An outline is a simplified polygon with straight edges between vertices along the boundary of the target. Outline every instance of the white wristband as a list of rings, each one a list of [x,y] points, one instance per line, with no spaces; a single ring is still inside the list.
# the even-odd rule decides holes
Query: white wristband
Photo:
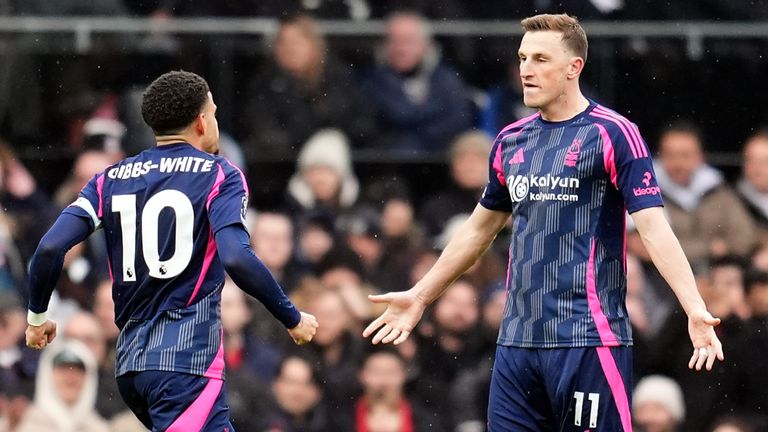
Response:
[[[47,312],[37,313],[28,310],[27,321],[29,325],[34,326],[40,326],[44,324],[48,320],[47,316]]]

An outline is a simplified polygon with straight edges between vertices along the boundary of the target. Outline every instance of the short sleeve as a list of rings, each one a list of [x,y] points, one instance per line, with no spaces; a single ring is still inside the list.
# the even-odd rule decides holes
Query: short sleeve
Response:
[[[658,185],[648,147],[642,138],[636,125],[627,121],[622,130],[618,130],[612,137],[612,153],[606,157],[606,167],[613,183],[623,196],[629,214],[646,208],[663,206],[661,191]]]
[[[104,173],[99,173],[92,178],[83,188],[79,194],[78,198],[74,202],[64,209],[63,213],[67,213],[87,219],[91,225],[91,229],[95,230],[100,228],[102,223],[102,211],[103,193]]]
[[[218,172],[206,204],[208,215],[212,230],[215,234],[221,229],[230,225],[239,224],[247,231],[245,219],[249,196],[245,177],[239,169],[226,160],[218,163]]]
[[[489,158],[489,179],[485,189],[480,200],[480,205],[490,210],[508,212],[512,212],[512,204],[509,192],[506,186],[506,181],[503,169],[503,157],[501,139],[497,139],[492,148]]]

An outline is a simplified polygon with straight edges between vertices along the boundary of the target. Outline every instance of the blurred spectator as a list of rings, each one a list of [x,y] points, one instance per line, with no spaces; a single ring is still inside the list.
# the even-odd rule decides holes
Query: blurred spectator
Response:
[[[287,186],[288,198],[288,204],[291,214],[302,215],[312,211],[328,218],[332,225],[340,212],[351,207],[357,201],[359,192],[359,183],[354,173],[347,139],[339,130],[325,129],[314,134],[306,143],[299,154],[297,162],[297,171],[291,178]]]
[[[88,312],[80,312],[71,317],[63,329],[62,335],[68,339],[80,341],[88,347],[98,366],[98,390],[95,407],[98,414],[107,419],[119,413],[128,409],[120,395],[115,376],[114,364],[107,359],[108,349],[104,330],[95,316]]]
[[[727,413],[731,407],[733,395],[730,390],[735,383],[735,376],[726,365],[719,365],[706,375],[688,368],[688,364],[693,348],[690,343],[687,327],[687,318],[681,308],[677,306],[661,326],[662,330],[646,344],[647,351],[641,361],[647,366],[647,370],[671,377],[679,384],[684,395],[684,403],[687,411],[698,413],[687,417],[684,424],[685,430],[698,431],[703,430],[719,415]],[[737,346],[732,342],[740,337],[744,330],[744,322],[735,312],[733,291],[740,288],[728,280],[734,264],[727,258],[712,261],[713,265],[711,269],[701,266],[695,268],[696,282],[702,297],[711,313],[721,319],[721,323],[714,329],[720,340],[725,341],[723,348],[725,359],[732,359]]]
[[[640,432],[671,432],[680,431],[679,427],[685,417],[685,409],[682,392],[679,385],[670,378],[658,375],[654,375],[643,378],[637,385],[632,396],[633,423]]]
[[[729,416],[716,420],[709,430],[711,432],[758,432],[754,425],[746,420],[739,417]]]
[[[26,309],[23,305],[20,297],[15,292],[8,290],[0,290],[0,398],[6,398],[10,400],[20,396],[28,401],[32,397],[38,356],[37,351],[27,348],[24,343],[24,333],[26,326]],[[4,415],[0,411],[0,416]]]
[[[744,278],[744,284],[747,302],[751,310],[752,316],[746,323],[742,332],[731,343],[733,352],[730,356],[731,367],[728,372],[735,382],[732,388],[725,389],[733,410],[737,413],[742,413],[746,415],[755,415],[764,426],[768,428],[768,391],[768,376],[765,372],[763,357],[768,350],[768,296],[768,272],[755,269],[746,271]]]
[[[247,159],[252,162],[265,153],[294,157],[300,145],[308,140],[313,133],[323,128],[338,128],[357,146],[369,138],[375,127],[374,112],[358,88],[350,69],[335,59],[329,52],[326,41],[314,20],[307,15],[298,15],[283,21],[278,32],[274,50],[275,64],[265,73],[254,78],[247,95],[247,104],[241,118]]]
[[[77,341],[61,341],[57,344],[50,345],[42,354],[36,382],[35,398],[15,432],[109,432],[106,421],[98,415],[94,408],[97,392],[97,365],[94,357],[86,346]]]
[[[534,110],[525,106],[523,102],[522,89],[522,81],[520,77],[519,63],[516,57],[506,68],[505,80],[488,90],[487,100],[483,106],[480,115],[480,128],[490,136],[497,136],[505,126],[534,113]]]
[[[293,223],[290,217],[284,213],[270,212],[251,212],[249,225],[251,237],[251,244],[256,254],[262,261],[287,293],[291,293],[302,277],[304,273],[294,257],[294,242],[295,236]]]
[[[666,209],[671,220],[671,224],[689,260],[693,263],[699,263],[709,256],[719,256],[733,254],[744,256],[750,251],[755,239],[752,219],[736,195],[726,184],[721,173],[705,162],[702,146],[702,138],[698,127],[688,123],[676,123],[665,130],[661,135],[659,160],[654,166],[660,188],[664,196]]]
[[[482,317],[480,327],[481,352],[482,356],[476,365],[459,373],[453,383],[449,392],[450,410],[452,420],[457,432],[485,432],[485,421],[488,405],[488,397],[495,355],[497,337],[502,320],[506,297],[506,292],[504,284],[499,284],[485,295],[482,307]]]
[[[392,15],[387,22],[387,35],[383,57],[377,66],[364,78],[364,87],[371,101],[378,109],[380,124],[380,137],[375,144],[383,151],[405,154],[446,151],[451,138],[472,126],[473,120],[472,106],[464,84],[453,69],[441,62],[439,51],[433,41],[428,23],[418,14],[402,12]]]
[[[253,415],[254,411],[265,412],[269,404],[269,393],[265,387],[276,375],[279,362],[280,354],[274,347],[251,334],[248,325],[253,316],[245,294],[227,277],[221,295],[221,316],[224,335],[224,355],[226,366],[226,389],[233,425],[238,430],[257,430],[259,422]]]
[[[358,376],[363,389],[363,396],[357,400],[346,424],[342,426],[341,430],[360,432],[386,432],[399,431],[422,432],[442,430],[434,421],[418,402],[406,397],[405,393],[406,373],[407,364],[396,348],[388,346],[371,348],[364,360]]]
[[[483,132],[475,131],[460,134],[451,144],[449,155],[449,160],[451,180],[447,188],[436,193],[424,203],[419,214],[421,220],[425,225],[427,235],[433,238],[441,233],[450,219],[459,214],[470,214],[476,205],[488,181],[488,162],[491,146],[491,138]]]
[[[104,334],[107,348],[106,361],[114,362],[114,355],[115,345],[120,331],[115,322],[114,302],[112,296],[112,284],[111,280],[105,279],[98,283],[95,293],[94,298],[93,312]]]
[[[51,203],[49,199],[39,188],[35,180],[13,152],[8,144],[0,141],[0,206],[2,210],[0,214],[0,268],[4,269],[18,281],[23,280],[25,273],[24,266],[32,255],[47,227],[51,225],[56,215],[56,208]]]
[[[392,198],[385,201],[383,215],[368,207],[362,207],[353,213],[347,214],[339,220],[339,230],[344,233],[347,244],[361,259],[368,280],[377,288],[384,291],[401,291],[410,287],[408,275],[416,253],[420,248],[421,236],[413,218],[413,208],[407,200],[399,198]]]
[[[322,402],[321,379],[318,371],[306,358],[295,356],[289,356],[283,360],[279,367],[279,372],[272,385],[272,390],[276,404],[276,408],[264,413],[264,425],[257,431],[272,432],[330,432],[334,430],[329,425],[328,417]]]
[[[421,373],[415,387],[419,396],[426,404],[432,414],[444,419],[449,429],[455,426],[455,420],[450,410],[450,399],[446,397],[456,377],[462,372],[474,368],[482,357],[480,338],[478,336],[478,327],[480,319],[480,308],[476,288],[462,279],[450,285],[434,306],[431,317],[431,326],[423,326],[419,329],[424,340],[419,343],[419,358]]]
[[[412,11],[430,19],[448,19],[453,20],[467,17],[467,12],[470,8],[462,4],[461,0],[371,0],[374,16],[378,18],[384,18],[400,11]]]
[[[61,208],[68,206],[77,199],[78,195],[87,182],[97,174],[101,173],[114,162],[113,158],[107,152],[96,150],[87,150],[80,154],[76,157],[72,168],[66,180],[57,189],[54,200],[57,205]]]
[[[737,190],[743,202],[752,215],[758,229],[760,242],[768,242],[768,130],[763,130],[751,136],[746,142],[743,151],[743,164],[742,177],[737,184]]]
[[[299,244],[298,252],[301,262],[316,274],[318,267],[323,259],[334,247],[338,247],[336,240],[336,233],[332,221],[322,215],[310,213],[305,219],[298,224],[299,228],[298,240]]]
[[[82,309],[91,310],[94,298],[94,294],[97,284],[104,276],[104,268],[98,268],[87,258],[88,252],[89,241],[84,241],[71,248],[66,254],[64,258],[62,271],[55,288],[56,292],[63,301],[73,301]],[[93,243],[98,243],[98,238]]]
[[[710,265],[710,279],[712,288],[723,300],[716,303],[727,303],[727,311],[714,315],[722,318],[729,316],[737,317],[741,320],[749,319],[751,312],[749,307],[746,303],[743,282],[745,261],[738,257],[734,256],[725,256],[711,260]]]
[[[244,293],[227,277],[222,293],[221,309],[222,325],[224,332],[224,339],[225,359],[228,371],[236,371],[243,370],[257,377],[264,382],[268,382],[275,376],[280,357],[280,353],[272,346],[249,334],[247,325],[253,317]]]
[[[362,355],[363,343],[358,335],[351,332],[351,328],[355,325],[352,314],[347,306],[343,297],[337,290],[327,289],[313,297],[307,307],[307,311],[315,316],[323,324],[318,330],[313,340],[309,345],[319,362],[324,381],[324,400],[331,411],[348,409],[359,389],[356,377]]]
[[[751,260],[751,265],[755,268],[765,271],[768,271],[768,241],[758,245],[757,249],[752,253]]]

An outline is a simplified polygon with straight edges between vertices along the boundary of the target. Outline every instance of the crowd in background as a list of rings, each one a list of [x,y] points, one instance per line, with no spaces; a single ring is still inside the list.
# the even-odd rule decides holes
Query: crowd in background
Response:
[[[321,326],[311,345],[295,348],[284,329],[257,303],[228,280],[222,298],[228,401],[238,431],[307,432],[484,431],[487,397],[498,327],[503,313],[509,232],[503,231],[486,255],[436,301],[408,341],[397,347],[373,347],[360,336],[363,326],[382,311],[366,300],[368,294],[407,289],[424,274],[477,203],[488,179],[488,154],[497,130],[530,112],[522,105],[514,63],[480,98],[442,56],[423,18],[412,11],[387,15],[403,2],[429,17],[513,18],[568,5],[546,1],[473,3],[466,1],[316,1],[297,1],[294,9],[319,16],[357,20],[389,16],[385,39],[370,68],[360,72],[334,55],[312,17],[292,14],[283,20],[271,47],[272,59],[239,91],[243,102],[231,115],[232,135],[222,135],[222,154],[246,169],[268,154],[295,161],[295,170],[280,187],[280,199],[268,206],[253,200],[248,222],[253,248],[300,309],[315,314]],[[670,118],[649,146],[655,150],[655,168],[670,222],[694,268],[698,286],[712,314],[723,320],[717,331],[725,350],[725,361],[708,374],[687,370],[691,350],[684,313],[651,262],[628,217],[627,234],[627,301],[634,334],[634,421],[641,432],[748,432],[768,430],[768,374],[763,356],[768,352],[768,131],[754,125],[741,149],[741,171],[733,182],[707,160],[702,125]],[[26,266],[42,234],[92,176],[127,155],[152,145],[152,137],[135,112],[140,92],[117,97],[105,91],[83,101],[72,97],[77,89],[62,88],[61,110],[68,110],[65,146],[77,155],[67,176],[55,182],[56,190],[45,190],[16,155],[12,143],[0,147],[0,432],[142,431],[121,400],[114,379],[114,347],[117,336],[104,241],[98,233],[69,252],[50,307],[61,341],[41,353],[24,347]],[[286,15],[285,2],[162,0],[151,2],[17,2],[0,0],[0,13],[86,14],[91,7],[113,8],[90,12],[152,14],[160,20],[179,15]],[[635,7],[652,8],[644,17],[662,18],[695,17],[761,18],[738,9],[749,2],[638,2],[573,0],[571,6],[584,17],[631,18]],[[402,157],[443,156],[449,173],[430,194],[419,194],[407,175],[371,176],[354,163],[355,150],[373,148]],[[23,136],[8,113],[36,112],[34,104],[3,112],[17,88],[0,88],[2,128],[9,136]],[[697,12],[673,10],[698,7]]]

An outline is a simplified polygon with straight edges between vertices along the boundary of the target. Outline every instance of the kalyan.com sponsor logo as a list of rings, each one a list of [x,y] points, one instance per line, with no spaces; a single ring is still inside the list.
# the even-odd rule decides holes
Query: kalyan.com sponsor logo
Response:
[[[541,201],[551,200],[566,201],[578,201],[578,195],[574,194],[569,194],[555,193],[558,188],[563,188],[578,189],[580,184],[579,178],[553,176],[548,174],[544,176],[526,176],[520,175],[510,176],[507,182],[511,198],[513,202],[521,202],[527,197],[532,200]],[[537,191],[531,191],[532,188],[537,188]]]

